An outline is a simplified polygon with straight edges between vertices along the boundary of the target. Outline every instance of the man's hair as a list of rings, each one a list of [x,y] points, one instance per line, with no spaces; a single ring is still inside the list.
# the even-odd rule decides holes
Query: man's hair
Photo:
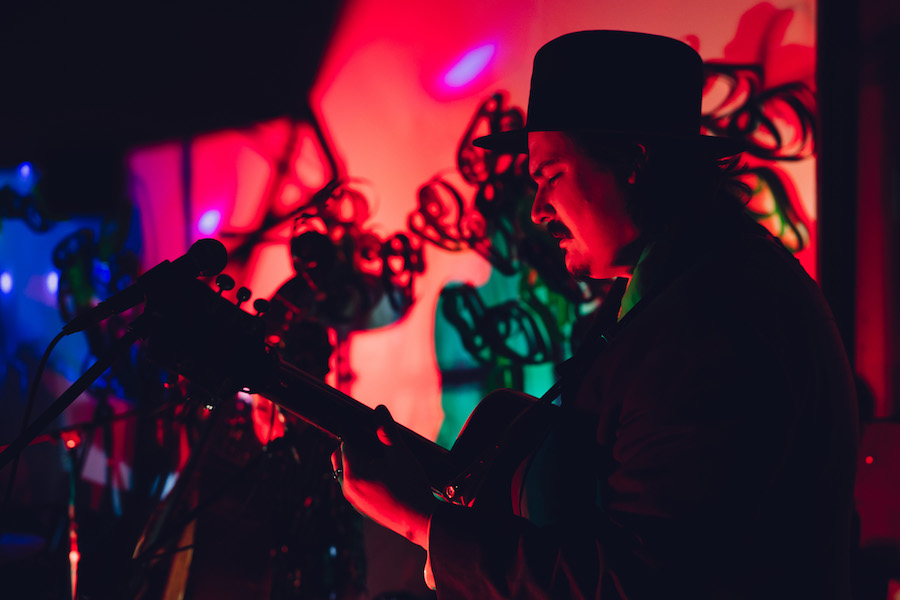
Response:
[[[726,215],[737,215],[743,210],[749,197],[749,187],[737,177],[743,173],[738,156],[721,159],[710,156],[694,146],[668,140],[652,139],[619,138],[588,132],[568,132],[567,134],[575,145],[590,158],[610,169],[622,187],[629,191],[628,214],[645,239],[656,239],[674,227],[686,226],[695,221],[713,222]],[[633,183],[628,181],[634,175]]]

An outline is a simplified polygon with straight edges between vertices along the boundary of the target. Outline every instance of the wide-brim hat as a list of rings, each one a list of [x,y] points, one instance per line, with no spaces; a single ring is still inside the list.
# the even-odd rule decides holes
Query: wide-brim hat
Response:
[[[701,108],[704,77],[702,59],[693,48],[675,39],[651,34],[620,31],[600,30],[570,33],[548,42],[535,55],[525,127],[474,139],[475,146],[503,153],[527,153],[527,136],[530,131],[561,131],[584,132],[649,141],[655,139],[673,141],[716,157],[725,157],[744,151],[745,145],[738,140],[701,134]]]

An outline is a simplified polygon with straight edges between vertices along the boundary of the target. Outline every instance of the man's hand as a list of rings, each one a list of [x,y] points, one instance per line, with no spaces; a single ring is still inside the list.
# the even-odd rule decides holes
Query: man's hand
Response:
[[[427,550],[428,546],[428,527],[433,508],[437,501],[433,495],[422,467],[405,445],[387,408],[382,405],[375,409],[378,427],[375,435],[365,432],[345,437],[340,448],[332,456],[332,466],[336,472],[342,472],[340,481],[344,495],[354,508],[383,526],[403,536]]]

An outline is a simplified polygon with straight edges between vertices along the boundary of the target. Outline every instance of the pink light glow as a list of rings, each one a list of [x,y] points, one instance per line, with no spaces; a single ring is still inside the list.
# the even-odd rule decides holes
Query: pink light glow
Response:
[[[444,76],[444,83],[451,88],[459,88],[471,82],[480,74],[484,71],[495,54],[496,47],[493,43],[483,45],[472,50],[465,54]]]

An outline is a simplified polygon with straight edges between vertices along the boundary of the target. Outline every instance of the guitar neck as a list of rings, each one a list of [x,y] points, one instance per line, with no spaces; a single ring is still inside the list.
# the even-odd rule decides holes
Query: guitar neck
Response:
[[[243,388],[261,394],[291,413],[338,440],[360,430],[375,431],[376,423],[372,409],[299,369],[282,361],[277,353],[265,344],[265,325],[259,317],[246,313],[199,281],[192,280],[183,285],[149,290],[141,322],[141,336],[148,339],[148,355],[151,361],[182,374],[215,397]],[[459,472],[446,449],[398,424],[403,439],[421,462],[434,489],[439,491]]]
[[[290,364],[283,363],[278,367],[279,375],[262,388],[254,390],[277,404],[284,410],[319,429],[335,439],[341,439],[356,432],[365,431],[373,432],[377,426],[373,409]],[[459,474],[459,467],[455,465],[446,449],[398,423],[397,426],[404,441],[423,466],[433,489],[440,492],[450,479]]]

